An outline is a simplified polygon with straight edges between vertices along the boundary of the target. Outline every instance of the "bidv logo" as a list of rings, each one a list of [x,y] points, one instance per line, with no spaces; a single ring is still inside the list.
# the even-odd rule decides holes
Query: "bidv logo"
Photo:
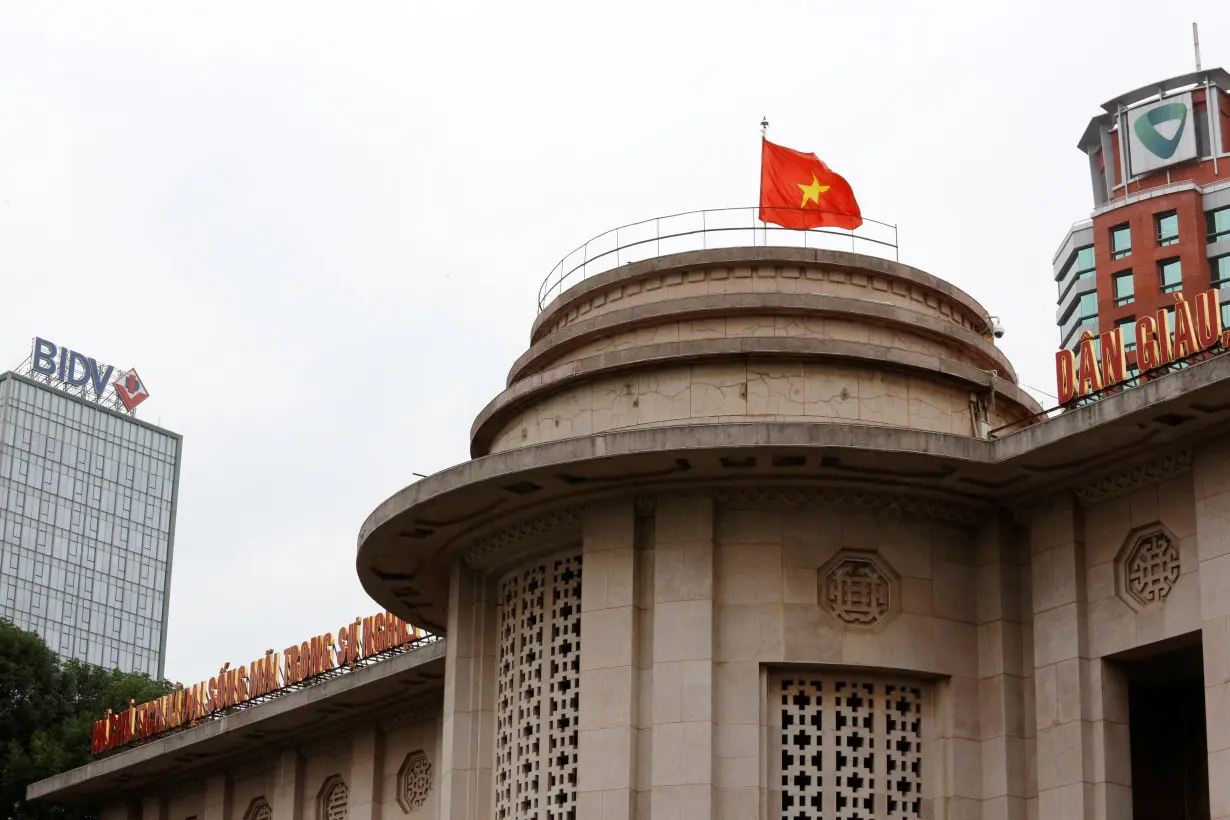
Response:
[[[1188,106],[1181,101],[1157,106],[1149,110],[1135,122],[1134,131],[1141,144],[1150,152],[1162,159],[1169,159],[1175,154],[1184,133],[1188,112]],[[1165,137],[1158,131],[1158,126],[1178,120],[1178,124],[1171,137]]]
[[[134,369],[121,374],[119,378],[114,382],[114,387],[124,406],[131,412],[134,408],[149,397],[149,392]]]
[[[35,373],[42,374],[83,390],[92,390],[96,399],[102,399],[115,371],[114,367],[100,364],[97,360],[40,338],[35,338],[30,369]],[[149,393],[134,369],[119,373],[113,384],[116,393],[125,407],[131,411],[148,397]]]

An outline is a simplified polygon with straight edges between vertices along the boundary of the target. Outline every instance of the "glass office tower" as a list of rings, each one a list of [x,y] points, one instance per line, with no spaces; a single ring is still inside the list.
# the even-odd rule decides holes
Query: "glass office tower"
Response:
[[[37,633],[60,655],[111,668],[163,676],[181,436],[12,372],[0,376],[0,616]]]

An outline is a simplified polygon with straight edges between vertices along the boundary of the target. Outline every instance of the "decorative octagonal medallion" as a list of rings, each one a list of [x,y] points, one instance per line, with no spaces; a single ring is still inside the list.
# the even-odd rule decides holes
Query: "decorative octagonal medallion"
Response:
[[[843,551],[833,558],[820,573],[820,602],[825,611],[846,628],[868,630],[876,628],[898,610],[897,576],[873,554]]]
[[[432,787],[432,768],[430,760],[422,750],[417,750],[408,754],[399,771],[397,800],[403,811],[409,813],[419,809],[425,804]]]
[[[1131,533],[1120,552],[1119,580],[1121,597],[1128,603],[1139,609],[1163,602],[1173,589],[1179,578],[1181,570],[1180,553],[1177,540],[1162,526],[1156,524]]]

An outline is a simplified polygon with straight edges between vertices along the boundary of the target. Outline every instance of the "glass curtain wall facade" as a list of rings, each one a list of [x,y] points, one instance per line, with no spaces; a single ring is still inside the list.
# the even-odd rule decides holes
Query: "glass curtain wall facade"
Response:
[[[61,656],[107,667],[162,677],[181,444],[180,436],[10,373],[0,377],[0,616],[37,633]]]

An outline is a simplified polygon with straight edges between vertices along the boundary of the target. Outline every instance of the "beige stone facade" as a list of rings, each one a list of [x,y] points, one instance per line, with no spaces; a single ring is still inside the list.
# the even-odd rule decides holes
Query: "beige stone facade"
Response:
[[[360,530],[358,573],[382,606],[443,636],[439,642],[393,660],[116,755],[30,788],[37,800],[105,800],[109,817],[131,820],[326,820],[415,817],[449,820],[673,820],[755,818],[759,820],[1089,820],[1230,817],[1230,367],[1220,356],[1044,422],[1003,355],[984,336],[986,310],[950,284],[903,265],[834,251],[758,248],[700,252],[627,265],[573,286],[542,312],[504,390],[472,427],[473,460],[411,485],[379,506]]]

